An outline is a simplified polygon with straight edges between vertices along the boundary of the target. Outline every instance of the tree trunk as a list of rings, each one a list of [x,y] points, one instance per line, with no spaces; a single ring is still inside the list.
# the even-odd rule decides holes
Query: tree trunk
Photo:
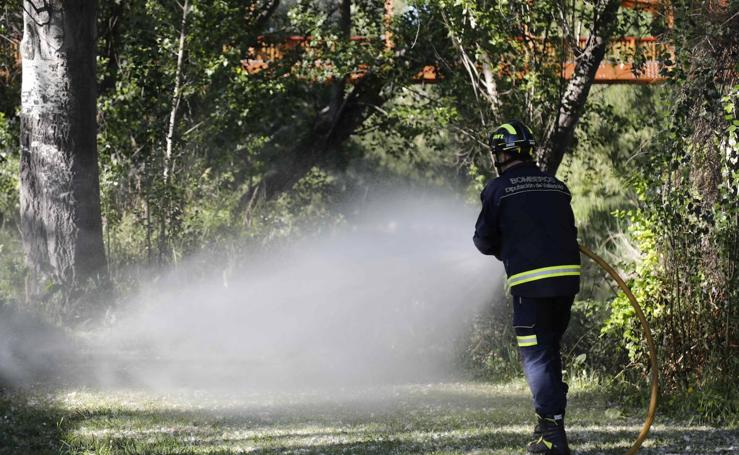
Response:
[[[161,264],[165,257],[171,256],[168,246],[168,238],[171,233],[167,228],[173,224],[172,215],[173,186],[175,182],[174,169],[174,147],[177,121],[182,95],[183,73],[187,33],[187,19],[191,8],[189,0],[185,0],[181,7],[182,11],[174,85],[170,107],[170,112],[168,124],[162,168],[162,180],[164,184],[164,194],[162,198],[162,206],[160,211],[158,244],[159,248],[159,260]]]
[[[542,144],[537,151],[540,166],[544,172],[555,175],[564,155],[572,146],[575,128],[582,114],[592,85],[595,79],[596,72],[606,52],[609,40],[616,24],[616,14],[620,5],[621,0],[608,0],[600,8],[596,7],[598,14],[585,48],[576,55],[576,64],[574,73],[565,90],[556,116],[546,134]]]
[[[185,0],[182,6],[182,14],[178,47],[177,60],[174,85],[166,140],[166,147],[163,168],[163,177],[165,184],[169,183],[169,178],[171,171],[174,143],[175,131],[178,111],[181,100],[183,70],[187,25],[187,17],[190,11],[189,1]]]
[[[24,35],[21,47],[23,72],[22,81],[20,193],[21,227],[24,247],[32,274],[33,288],[40,290],[45,280],[51,280],[67,289],[77,289],[92,279],[107,279],[106,259],[103,246],[96,139],[96,80],[95,39],[96,3],[84,0],[24,0]]]

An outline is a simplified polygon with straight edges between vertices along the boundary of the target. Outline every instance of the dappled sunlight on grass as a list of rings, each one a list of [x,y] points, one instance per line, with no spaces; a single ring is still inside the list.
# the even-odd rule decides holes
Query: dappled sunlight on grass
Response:
[[[137,453],[184,454],[278,453],[365,454],[499,454],[522,453],[531,431],[533,422],[528,391],[522,380],[508,384],[456,383],[342,388],[333,390],[309,390],[289,392],[254,391],[231,395],[193,391],[159,393],[130,390],[103,391],[87,390],[69,390],[50,393],[28,392],[11,396],[3,404],[2,412],[7,413],[11,406],[25,408],[14,423],[0,428],[14,437],[1,439],[15,441],[17,451],[0,449],[0,453],[132,454]],[[639,410],[607,414],[608,401],[591,390],[573,389],[568,417],[571,439],[579,454],[621,454],[629,447],[641,427]],[[643,453],[662,454],[697,453],[735,453],[737,436],[729,431],[676,423],[656,425]],[[47,432],[36,432],[36,445],[32,448],[20,441],[40,423],[49,428]],[[712,448],[705,452],[694,450],[698,443]]]

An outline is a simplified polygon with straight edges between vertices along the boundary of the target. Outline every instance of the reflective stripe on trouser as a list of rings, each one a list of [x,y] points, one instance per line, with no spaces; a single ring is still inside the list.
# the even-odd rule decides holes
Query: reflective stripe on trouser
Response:
[[[579,276],[581,265],[558,265],[530,270],[513,275],[508,278],[507,282],[510,287],[529,282],[549,278],[565,276]]]
[[[537,345],[537,336],[535,335],[527,335],[525,336],[517,336],[517,342],[519,347],[524,347],[533,346]]]

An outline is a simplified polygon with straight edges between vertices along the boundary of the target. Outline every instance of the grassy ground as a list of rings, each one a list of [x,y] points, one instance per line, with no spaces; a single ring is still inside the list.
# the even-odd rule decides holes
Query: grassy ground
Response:
[[[161,393],[122,390],[110,391],[77,390],[0,392],[0,454],[224,454],[247,453],[274,454],[522,454],[532,426],[530,402],[525,385],[519,382],[505,385],[470,383],[449,383],[285,393],[252,393],[225,394],[188,391]],[[641,429],[643,410],[623,411],[616,408],[595,392],[575,387],[571,392],[568,419],[570,439],[577,454],[623,454]],[[720,429],[690,424],[689,419],[667,420],[659,416],[641,454],[739,454],[738,429]]]

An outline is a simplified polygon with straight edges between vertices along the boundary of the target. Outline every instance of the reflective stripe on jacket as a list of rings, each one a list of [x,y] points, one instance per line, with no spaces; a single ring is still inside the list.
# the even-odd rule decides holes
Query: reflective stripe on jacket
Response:
[[[574,295],[579,291],[580,260],[574,216],[570,205],[571,195],[566,185],[557,179],[544,173],[532,162],[523,162],[508,169],[498,178],[488,182],[481,195],[482,209],[477,222],[473,241],[482,253],[492,255],[503,261],[508,278],[507,282],[512,294],[524,297],[548,297]]]

